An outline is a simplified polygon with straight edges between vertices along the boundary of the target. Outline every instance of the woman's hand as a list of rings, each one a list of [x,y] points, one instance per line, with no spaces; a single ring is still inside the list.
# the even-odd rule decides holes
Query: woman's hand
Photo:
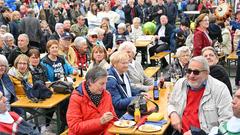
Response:
[[[76,75],[78,74],[78,71],[77,70],[73,70],[73,73],[71,74]]]
[[[100,122],[102,125],[107,123],[113,119],[114,117],[112,113],[111,112],[108,112],[104,113],[100,119]]]

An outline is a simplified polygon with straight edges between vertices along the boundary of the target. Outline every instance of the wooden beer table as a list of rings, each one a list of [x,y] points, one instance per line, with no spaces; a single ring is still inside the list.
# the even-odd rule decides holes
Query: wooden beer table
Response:
[[[60,127],[61,123],[60,118],[60,103],[69,98],[70,96],[70,94],[61,94],[53,93],[51,97],[42,101],[40,101],[37,103],[35,103],[30,100],[24,95],[17,95],[18,100],[10,105],[13,107],[23,108],[25,112],[28,112],[33,115],[28,118],[26,118],[26,120],[33,119],[37,126],[38,126],[38,121],[37,117],[42,116],[54,120],[52,121],[56,121],[57,126],[57,130],[56,134],[60,134]],[[78,86],[83,79],[82,77],[77,76],[71,76],[77,80],[73,83],[74,87]],[[56,111],[56,119],[52,119],[51,117],[45,115],[48,113],[53,111]],[[42,109],[46,109],[48,110],[40,111],[40,110]]]
[[[149,135],[149,134],[153,135],[157,134],[158,135],[163,135],[166,131],[169,125],[170,125],[170,121],[167,114],[167,107],[168,97],[170,90],[168,89],[161,89],[159,95],[159,100],[155,101],[159,106],[159,112],[163,114],[164,114],[164,119],[167,120],[167,124],[163,125],[161,130],[159,131],[153,132],[147,133],[149,132],[142,132],[138,130],[134,131],[133,132],[133,128],[121,128],[113,125],[108,131],[111,133],[116,134],[132,134],[145,135]],[[148,108],[152,108],[154,105],[152,103],[148,102],[148,105],[147,103]],[[148,92],[151,96],[152,98],[153,92],[152,90]]]

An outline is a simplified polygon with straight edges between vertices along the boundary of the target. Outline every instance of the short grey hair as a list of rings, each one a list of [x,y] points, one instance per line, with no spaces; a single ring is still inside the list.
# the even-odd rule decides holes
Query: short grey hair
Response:
[[[134,24],[134,22],[138,22],[141,23],[141,19],[138,17],[134,17],[132,21]]]
[[[23,37],[27,39],[27,40],[29,44],[29,36],[28,35],[24,33],[25,34],[20,34],[18,37],[22,36]]]
[[[58,28],[63,27],[63,23],[56,23],[55,27],[55,31],[57,31],[57,29],[60,29]]]
[[[14,36],[10,33],[5,33],[3,36],[3,40],[6,41],[8,39],[14,39]]]
[[[81,44],[86,44],[87,42],[85,38],[83,37],[79,37],[81,36],[77,37],[76,37],[74,41],[74,46],[81,47],[83,45]]]
[[[182,55],[180,54],[187,53],[190,55],[191,55],[191,51],[190,51],[189,47],[185,46],[181,46],[183,47],[178,48],[176,54],[177,57],[180,57]]]
[[[0,54],[0,65],[4,65],[6,68],[5,73],[7,73],[9,68],[8,60],[7,59],[4,55]]]
[[[92,68],[87,72],[85,77],[87,84],[91,83],[95,83],[98,79],[100,79],[104,77],[107,77],[107,71],[101,67],[99,66],[95,66],[97,67]]]
[[[194,57],[191,59],[189,63],[193,62],[194,61],[201,63],[202,63],[203,67],[202,71],[203,70],[208,70],[206,71],[210,72],[210,70],[208,62],[205,57],[201,56],[198,56]]]
[[[135,56],[136,54],[136,49],[135,45],[131,42],[130,41],[126,41],[121,44],[120,45],[118,49],[120,51],[125,51],[123,50],[127,48],[131,49],[131,50],[134,54]]]
[[[119,24],[118,24],[117,28],[122,28],[126,30],[126,24],[122,23],[121,23]]]
[[[204,52],[208,50],[211,50],[218,59],[218,55],[215,49],[211,46],[206,46],[208,47],[204,47],[202,50],[202,56]]]

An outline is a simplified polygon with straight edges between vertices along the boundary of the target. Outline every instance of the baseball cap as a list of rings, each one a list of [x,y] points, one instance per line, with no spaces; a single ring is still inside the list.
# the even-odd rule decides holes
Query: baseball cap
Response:
[[[67,32],[64,32],[60,39],[65,40],[71,40],[72,38],[71,34]]]

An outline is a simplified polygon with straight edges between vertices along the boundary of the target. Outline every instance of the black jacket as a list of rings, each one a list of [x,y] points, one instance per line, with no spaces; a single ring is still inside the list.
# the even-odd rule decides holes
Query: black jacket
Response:
[[[22,52],[18,46],[17,48],[16,48],[13,50],[12,50],[7,59],[8,59],[9,65],[10,67],[14,65],[14,62],[18,55],[23,54],[27,55],[28,53],[31,48],[29,46],[28,49],[26,52]]]
[[[170,23],[166,24],[165,28],[166,26],[165,33],[165,37],[160,37],[160,40],[164,41],[162,42],[167,42],[170,46],[170,39],[172,32],[173,34],[174,27],[170,24],[168,24]],[[158,31],[160,30],[161,26],[160,24],[157,28],[157,29],[154,35],[158,35]]]

